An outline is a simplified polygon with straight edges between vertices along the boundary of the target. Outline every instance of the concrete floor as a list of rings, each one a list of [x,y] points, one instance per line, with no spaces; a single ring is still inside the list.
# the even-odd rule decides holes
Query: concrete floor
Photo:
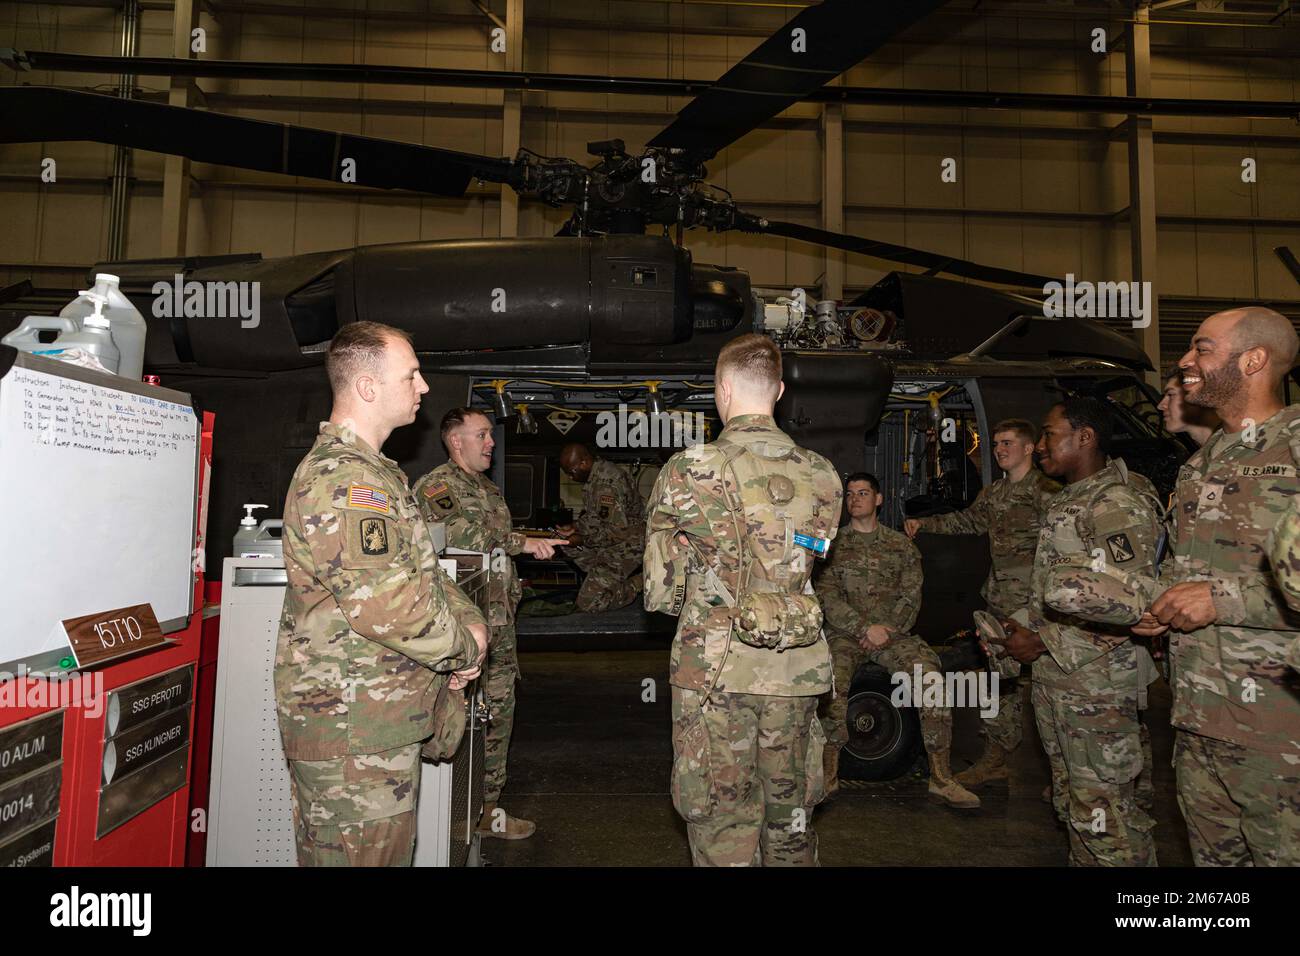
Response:
[[[685,866],[690,864],[685,827],[672,807],[668,791],[671,756],[667,646],[646,649],[644,640],[638,649],[523,651],[516,724],[503,807],[538,824],[537,834],[525,841],[484,840],[484,853],[491,866]],[[961,812],[929,802],[924,777],[908,776],[886,784],[861,784],[822,804],[814,817],[823,866],[1064,866],[1067,854],[1067,836],[1040,795],[1048,779],[1047,766],[1030,715],[1023,745],[1015,753],[1012,783],[982,789],[983,807]],[[1153,686],[1148,717],[1154,744],[1158,855],[1162,865],[1191,865],[1186,833],[1174,798],[1168,688],[1161,682]],[[966,767],[980,750],[977,712],[962,709],[954,719],[954,768]],[[655,702],[642,702],[646,679],[654,680]]]

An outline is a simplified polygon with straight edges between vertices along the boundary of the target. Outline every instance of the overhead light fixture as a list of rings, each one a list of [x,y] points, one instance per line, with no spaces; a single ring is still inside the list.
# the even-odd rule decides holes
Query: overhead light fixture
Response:
[[[516,429],[517,434],[530,435],[534,435],[538,434],[539,428],[538,424],[533,415],[529,412],[527,404],[519,404],[515,406],[518,414]]]
[[[513,412],[509,397],[505,390],[506,380],[497,380],[492,383],[495,388],[493,403],[496,420],[502,421],[512,416]]]
[[[658,387],[661,383],[657,381],[646,382],[648,389],[648,393],[646,401],[646,410],[648,415],[653,418],[664,413],[666,409],[662,394],[658,391]]]

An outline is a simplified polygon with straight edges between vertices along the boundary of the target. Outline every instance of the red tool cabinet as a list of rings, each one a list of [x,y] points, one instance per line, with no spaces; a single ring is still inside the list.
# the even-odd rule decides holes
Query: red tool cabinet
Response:
[[[203,573],[196,569],[194,611],[185,630],[167,635],[174,643],[81,673],[101,676],[104,698],[88,704],[80,697],[64,708],[61,735],[57,719],[28,725],[34,732],[27,740],[21,730],[6,737],[10,744],[0,762],[0,826],[9,825],[0,853],[0,865],[113,866],[179,866],[185,863],[187,837],[191,830],[190,785],[192,771],[211,735],[195,734],[196,712],[202,725],[198,675],[203,617]],[[49,701],[51,694],[69,697],[55,682],[19,677],[10,682],[10,706],[0,707],[0,731],[58,711],[60,701]],[[203,414],[198,504],[202,539],[215,416]],[[106,757],[106,725],[117,727],[112,757]],[[12,700],[33,700],[42,689],[45,705],[12,706]],[[116,713],[109,710],[108,695],[122,689]],[[57,800],[58,816],[47,820]],[[200,815],[192,823],[203,826]]]

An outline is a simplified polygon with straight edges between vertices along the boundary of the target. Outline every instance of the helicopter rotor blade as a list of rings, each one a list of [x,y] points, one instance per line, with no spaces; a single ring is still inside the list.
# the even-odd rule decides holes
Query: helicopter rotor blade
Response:
[[[680,148],[706,156],[712,155],[848,70],[906,29],[943,5],[945,0],[828,0],[805,8],[681,110],[674,121],[647,143],[651,147]]]
[[[743,214],[737,220],[737,228],[745,231],[785,237],[817,245],[832,247],[901,264],[920,267],[934,273],[944,273],[1001,285],[1042,289],[1052,278],[1019,271],[984,265],[948,255],[782,221],[761,219]]]
[[[1291,275],[1300,283],[1300,262],[1290,248],[1286,246],[1278,246],[1273,249],[1273,251]]]
[[[440,196],[462,197],[473,179],[510,183],[515,164],[511,161],[438,148],[234,116],[107,95],[40,87],[0,88],[0,142],[93,141],[188,157],[193,161],[340,182],[346,160],[353,160],[349,183],[385,189],[407,189]]]

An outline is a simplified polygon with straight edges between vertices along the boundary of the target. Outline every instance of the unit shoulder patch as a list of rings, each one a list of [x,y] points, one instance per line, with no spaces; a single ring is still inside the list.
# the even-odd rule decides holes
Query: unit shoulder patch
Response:
[[[390,518],[353,513],[344,520],[344,535],[341,567],[353,569],[369,568],[374,569],[390,567],[402,545],[397,532],[397,526]]]
[[[1126,533],[1111,535],[1106,540],[1112,559],[1117,563],[1125,563],[1135,558],[1135,552]]]
[[[434,513],[434,517],[442,519],[458,509],[458,501],[448,482],[442,481],[432,481],[420,493]]]
[[[389,553],[389,543],[387,531],[384,520],[379,518],[366,518],[361,520],[360,525],[361,548],[363,553],[369,555],[383,555]]]

